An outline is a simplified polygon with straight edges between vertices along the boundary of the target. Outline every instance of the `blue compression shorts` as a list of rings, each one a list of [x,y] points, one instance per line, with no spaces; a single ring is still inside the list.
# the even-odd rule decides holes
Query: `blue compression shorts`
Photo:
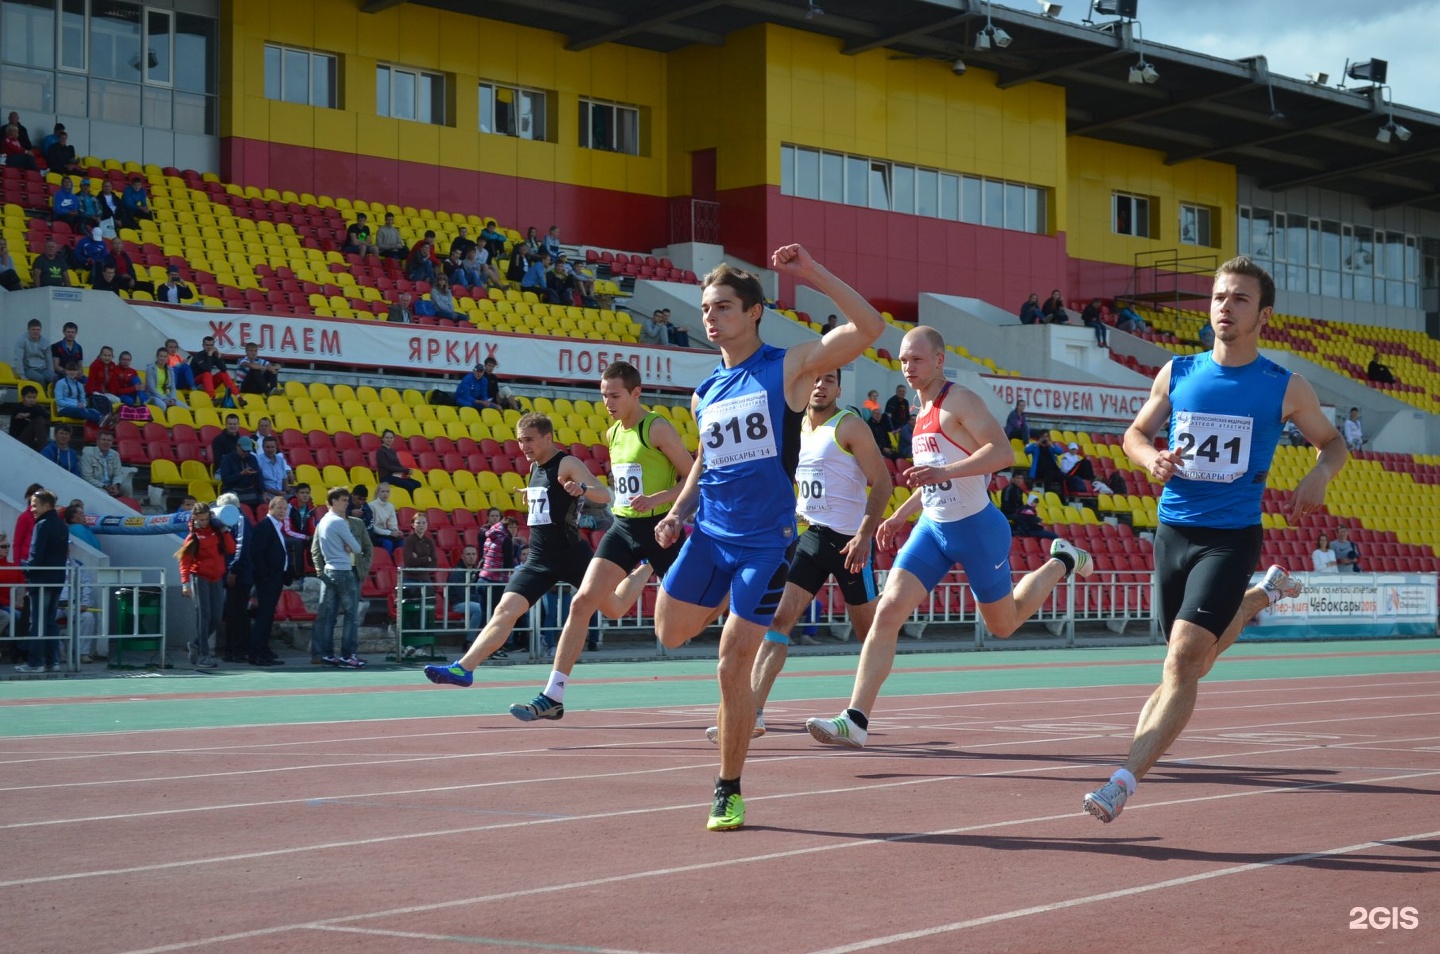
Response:
[[[978,603],[994,603],[1012,592],[1012,577],[1009,559],[1011,535],[1008,523],[997,507],[988,507],[959,521],[939,523],[922,516],[896,558],[894,568],[903,569],[915,576],[928,591],[932,591],[957,563],[963,570]]]
[[[672,598],[699,606],[716,607],[722,602],[727,591],[730,595],[730,612],[745,620],[769,627],[784,590],[789,568],[788,547],[750,547],[718,540],[695,528],[663,581],[664,589]]]

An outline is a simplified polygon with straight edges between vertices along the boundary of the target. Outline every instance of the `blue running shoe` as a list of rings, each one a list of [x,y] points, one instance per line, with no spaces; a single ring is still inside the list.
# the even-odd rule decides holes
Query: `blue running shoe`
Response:
[[[424,675],[434,684],[449,684],[467,688],[473,684],[473,672],[462,667],[459,662],[456,661],[444,666],[430,665],[424,666]]]
[[[512,704],[509,708],[510,715],[523,722],[527,722],[539,720],[558,720],[564,717],[564,705],[541,693],[529,704]]]

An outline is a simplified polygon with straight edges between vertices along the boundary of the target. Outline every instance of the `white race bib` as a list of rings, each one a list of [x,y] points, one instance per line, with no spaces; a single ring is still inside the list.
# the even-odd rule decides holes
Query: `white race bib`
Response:
[[[1185,462],[1176,475],[1187,479],[1227,483],[1235,481],[1249,469],[1253,427],[1251,417],[1178,411],[1174,414],[1172,431],[1169,438],[1171,448],[1181,454]]]
[[[819,466],[799,466],[795,474],[797,493],[797,512],[803,515],[817,515],[825,513],[831,509],[825,494],[824,477],[824,468]]]
[[[708,404],[702,412],[700,438],[704,448],[704,464],[707,469],[717,469],[736,464],[776,456],[776,442],[774,438],[774,427],[769,415],[768,396],[763,392],[755,392]]]
[[[548,487],[526,487],[526,493],[528,508],[527,524],[531,527],[552,524],[548,492]]]
[[[612,463],[611,487],[614,498],[614,508],[631,508],[634,498],[643,494],[643,475],[642,466],[637,463]]]
[[[922,499],[922,505],[928,511],[940,511],[949,506],[959,502],[961,496],[952,479],[935,484],[923,484],[919,489]],[[914,466],[944,467],[948,463],[943,453],[920,451],[914,454]]]

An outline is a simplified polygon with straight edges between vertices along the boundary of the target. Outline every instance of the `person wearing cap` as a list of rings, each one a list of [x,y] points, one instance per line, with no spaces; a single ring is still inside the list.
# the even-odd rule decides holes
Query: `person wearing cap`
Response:
[[[239,502],[254,506],[262,500],[262,482],[260,465],[254,453],[255,445],[251,437],[242,437],[238,439],[236,451],[225,456],[220,462],[219,477],[222,491],[236,494]]]
[[[1078,443],[1069,442],[1065,452],[1060,458],[1059,465],[1066,482],[1066,489],[1071,493],[1084,493],[1087,488],[1086,482],[1095,480],[1093,464],[1085,458]]]
[[[90,178],[86,177],[81,179],[80,185],[77,192],[81,215],[86,226],[98,228],[102,219],[102,214],[100,202],[92,191]],[[101,231],[99,238],[103,239],[103,231]]]
[[[109,254],[103,238],[103,231],[96,226],[88,230],[84,237],[75,244],[73,251],[73,259],[82,269],[88,271],[93,277],[99,265]]]
[[[156,289],[154,300],[178,305],[183,301],[193,299],[195,295],[194,291],[182,280],[179,267],[173,264],[168,267],[166,281]]]
[[[486,408],[500,408],[496,400],[497,394],[492,388],[492,384],[486,374],[487,364],[477,363],[471,372],[465,375],[457,387],[454,396],[456,407],[470,407],[480,410]],[[488,362],[495,362],[492,357]]]

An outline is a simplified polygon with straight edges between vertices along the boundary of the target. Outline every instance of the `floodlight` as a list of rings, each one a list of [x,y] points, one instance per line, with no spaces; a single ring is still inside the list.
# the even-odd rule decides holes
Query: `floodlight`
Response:
[[[1394,127],[1392,123],[1386,123],[1380,127],[1375,136],[1376,140],[1383,144],[1388,144],[1391,140]]]
[[[1048,0],[1039,0],[1039,6],[1041,7],[1042,15],[1049,18],[1058,18],[1062,9],[1062,5],[1058,3],[1048,2]]]
[[[1127,19],[1135,19],[1138,15],[1138,0],[1094,0],[1092,7],[1093,12],[1107,16],[1116,16]]]
[[[1307,79],[1313,84],[1323,86],[1328,85],[1329,79],[1329,75],[1324,72],[1314,72],[1306,74]]]
[[[1158,81],[1159,73],[1152,65],[1142,59],[1135,64],[1129,69],[1128,82],[1136,85],[1153,84]]]
[[[975,44],[975,49],[979,51],[988,51],[991,47],[991,38],[988,30],[982,30],[976,35]]]
[[[1362,63],[1353,63],[1348,66],[1346,75],[1351,79],[1371,82],[1377,85],[1385,85],[1388,71],[1388,61],[1381,59],[1372,59]]]
[[[993,27],[993,34],[995,45],[1001,48],[1006,48],[1011,44],[1012,40],[1010,35],[1000,27]]]
[[[1398,123],[1392,122],[1396,137],[1402,142],[1407,142],[1411,137],[1411,131],[1406,127]]]

